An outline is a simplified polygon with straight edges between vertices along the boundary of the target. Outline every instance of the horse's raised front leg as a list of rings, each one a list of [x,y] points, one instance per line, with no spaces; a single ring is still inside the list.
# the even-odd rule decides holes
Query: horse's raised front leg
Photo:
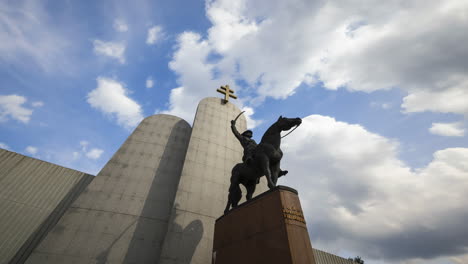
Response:
[[[258,164],[261,170],[263,175],[267,178],[268,186],[271,190],[272,189],[276,186],[274,182],[272,181],[272,177],[270,169],[269,158],[265,155],[260,155],[262,156],[258,157],[259,164]]]

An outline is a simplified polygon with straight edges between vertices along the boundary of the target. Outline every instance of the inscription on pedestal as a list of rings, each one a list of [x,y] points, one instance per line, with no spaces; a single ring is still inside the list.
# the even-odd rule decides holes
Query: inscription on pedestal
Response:
[[[284,208],[283,206],[283,215],[285,219],[287,219],[300,222],[301,223],[306,224],[303,213],[302,212],[300,209],[297,209],[293,207],[289,208],[289,207]]]

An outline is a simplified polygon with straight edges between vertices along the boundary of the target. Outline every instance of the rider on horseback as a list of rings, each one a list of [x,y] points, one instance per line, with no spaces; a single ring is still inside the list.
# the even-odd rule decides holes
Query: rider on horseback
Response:
[[[232,131],[244,149],[243,158],[242,156],[242,161],[247,164],[250,165],[253,159],[254,152],[256,147],[257,147],[257,144],[253,138],[252,140],[253,133],[251,130],[247,130],[240,134],[237,130],[235,126],[236,122],[235,120],[231,120],[231,127]]]
[[[246,199],[250,201],[261,176],[262,177],[265,175],[269,189],[273,189],[276,185],[278,178],[287,174],[287,170],[281,170],[280,163],[283,153],[280,148],[281,140],[281,132],[290,130],[291,128],[296,127],[291,132],[301,124],[302,120],[299,118],[285,118],[280,116],[276,122],[267,129],[262,138],[261,142],[257,145],[252,138],[252,131],[247,130],[241,134],[237,131],[235,125],[237,118],[244,112],[241,112],[235,119],[231,121],[231,128],[234,134],[244,148],[243,163],[237,163],[233,168],[231,172],[230,184],[227,204],[224,213],[226,214],[232,206],[232,208],[237,207],[242,195],[241,184],[245,187],[247,192]]]

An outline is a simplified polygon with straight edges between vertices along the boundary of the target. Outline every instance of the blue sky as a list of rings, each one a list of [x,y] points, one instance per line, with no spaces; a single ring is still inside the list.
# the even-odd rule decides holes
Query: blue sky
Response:
[[[95,175],[123,142],[142,118],[157,113],[174,114],[192,122],[197,103],[203,97],[220,96],[215,90],[221,85],[229,83],[239,97],[235,103],[245,110],[255,137],[258,141],[265,130],[279,115],[304,118],[304,125],[284,141],[285,159],[282,166],[291,172],[282,184],[288,184],[300,190],[314,246],[343,255],[360,255],[371,263],[468,263],[468,236],[455,232],[456,228],[465,229],[468,212],[463,203],[468,182],[468,141],[466,136],[468,109],[468,48],[464,45],[468,40],[468,4],[463,1],[385,1],[285,1],[2,1],[0,8],[0,147]],[[429,245],[421,244],[422,238],[440,242]]]

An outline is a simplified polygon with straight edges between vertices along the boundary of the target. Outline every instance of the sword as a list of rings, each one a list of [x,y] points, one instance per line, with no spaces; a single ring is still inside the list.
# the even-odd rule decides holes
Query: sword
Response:
[[[242,111],[242,112],[238,114],[236,118],[234,120],[235,123],[237,120],[245,111]]]

